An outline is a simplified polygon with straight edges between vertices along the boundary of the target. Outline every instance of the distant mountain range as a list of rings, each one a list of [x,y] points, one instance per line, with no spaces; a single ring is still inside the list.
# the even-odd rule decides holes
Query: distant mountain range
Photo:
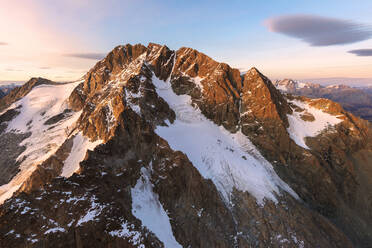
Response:
[[[12,90],[18,86],[22,85],[24,83],[19,83],[9,82],[11,83],[7,82],[9,83],[0,83],[0,98],[1,98],[7,95]]]
[[[351,87],[372,87],[372,78],[354,78],[336,77],[332,77],[328,78],[309,78],[301,80],[298,81],[303,82],[310,82],[320,84],[324,86],[333,85],[338,84],[347,85]]]
[[[296,95],[306,96],[312,98],[326,98],[339,103],[347,110],[360,117],[367,120],[372,121],[372,87],[351,87],[346,85],[340,84],[336,84],[325,86],[321,85],[317,83],[309,83],[300,82],[290,79],[286,79],[282,80],[277,80],[275,83],[276,88],[284,92],[290,93]]]
[[[26,82],[24,81],[14,81],[4,80],[0,80],[0,87],[9,87],[7,86],[11,87],[20,86],[24,84]]]

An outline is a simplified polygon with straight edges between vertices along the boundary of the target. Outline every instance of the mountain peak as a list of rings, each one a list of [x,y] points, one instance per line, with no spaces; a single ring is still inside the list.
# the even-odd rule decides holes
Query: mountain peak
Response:
[[[371,155],[367,124],[345,111],[338,105],[323,99],[317,100],[281,94],[267,77],[253,67],[242,77],[239,71],[191,48],[182,48],[174,51],[163,45],[151,43],[147,47],[140,44],[118,46],[92,68],[82,80],[64,84],[51,83],[25,91],[8,106],[0,116],[0,159],[0,174],[4,183],[0,190],[0,247],[20,247],[36,245],[90,246],[107,247],[113,246],[156,247],[229,247],[282,246],[284,242],[291,247],[350,247],[361,238],[368,239],[370,219],[369,212],[372,185],[365,177],[369,170],[363,159]]]
[[[246,73],[247,74],[258,75],[262,75],[259,70],[255,67],[253,67],[249,69]]]

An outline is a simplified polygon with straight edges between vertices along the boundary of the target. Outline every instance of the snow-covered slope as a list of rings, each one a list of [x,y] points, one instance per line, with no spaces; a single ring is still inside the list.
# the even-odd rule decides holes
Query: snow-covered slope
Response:
[[[185,153],[204,178],[211,179],[224,198],[226,202],[230,202],[230,197],[234,188],[241,191],[247,191],[257,199],[257,204],[263,204],[265,199],[271,200],[276,202],[276,194],[280,194],[280,189],[285,191],[297,198],[297,195],[290,188],[290,187],[279,178],[273,169],[271,164],[263,158],[249,139],[240,132],[232,134],[223,128],[216,125],[202,114],[199,109],[191,106],[191,97],[187,95],[176,95],[173,91],[169,82],[162,81],[153,76],[152,80],[156,88],[158,95],[162,97],[176,113],[176,121],[168,126],[158,126],[155,131],[160,136],[167,140],[172,149],[179,150]]]
[[[146,226],[149,230],[156,234],[157,237],[163,242],[165,247],[174,248],[182,247],[176,240],[172,233],[172,229],[169,218],[167,214],[159,201],[157,194],[153,192],[153,186],[150,180],[151,176],[151,172],[143,167],[141,171],[141,176],[137,182],[135,186],[131,191],[132,199],[132,212],[134,216],[141,220],[142,225]]]
[[[0,186],[0,204],[10,197],[34,171],[40,163],[44,161],[56,151],[69,135],[72,130],[75,123],[82,112],[64,112],[67,108],[67,100],[73,90],[81,81],[71,83],[51,85],[40,85],[31,90],[25,97],[11,105],[8,109],[19,108],[20,113],[15,118],[9,122],[5,132],[18,133],[30,133],[29,137],[22,141],[20,145],[26,147],[26,150],[18,156],[17,160],[22,161],[20,165],[20,172],[7,184]],[[64,118],[51,125],[46,124],[50,118],[66,113]]]
[[[88,138],[83,136],[81,132],[78,132],[73,139],[73,145],[72,147],[69,155],[64,162],[64,166],[62,170],[61,176],[65,177],[69,177],[79,169],[79,164],[84,158],[86,154],[87,150],[92,150],[98,145],[102,143],[101,139],[94,142],[91,142]]]

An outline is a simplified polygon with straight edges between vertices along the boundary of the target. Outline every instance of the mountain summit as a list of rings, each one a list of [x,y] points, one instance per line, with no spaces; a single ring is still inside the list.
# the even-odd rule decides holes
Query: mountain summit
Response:
[[[257,69],[253,68],[243,75],[237,70],[224,63],[220,63],[191,48],[184,48],[174,51],[165,46],[151,43],[146,47],[141,44],[118,46],[99,62],[79,81],[62,84],[39,78],[32,79],[0,100],[1,113],[0,118],[0,184],[0,247],[286,247],[367,247],[372,241],[372,181],[372,152],[370,124],[348,113],[338,104],[326,99],[311,99],[299,96],[284,95]]]

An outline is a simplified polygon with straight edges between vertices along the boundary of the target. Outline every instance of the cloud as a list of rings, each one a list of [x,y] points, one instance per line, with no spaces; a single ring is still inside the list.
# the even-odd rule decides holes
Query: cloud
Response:
[[[283,34],[292,37],[300,39],[308,43],[312,46],[324,46],[348,44],[366,40],[372,37],[372,28],[370,25],[366,25],[347,20],[332,18],[310,15],[286,15],[267,19],[264,23],[265,25],[270,31]]]
[[[20,72],[25,70],[10,68],[6,68],[5,71],[12,72]]]
[[[68,53],[63,55],[67,57],[72,57],[86,59],[99,60],[104,58],[105,56],[105,54],[103,53]]]
[[[0,42],[0,46],[4,46],[9,45],[7,42]]]
[[[354,54],[358,56],[372,56],[372,49],[355,49],[357,50],[352,50],[347,52],[350,53]]]
[[[46,70],[48,70],[52,68],[47,66],[41,66],[43,67],[39,67],[39,69]]]

